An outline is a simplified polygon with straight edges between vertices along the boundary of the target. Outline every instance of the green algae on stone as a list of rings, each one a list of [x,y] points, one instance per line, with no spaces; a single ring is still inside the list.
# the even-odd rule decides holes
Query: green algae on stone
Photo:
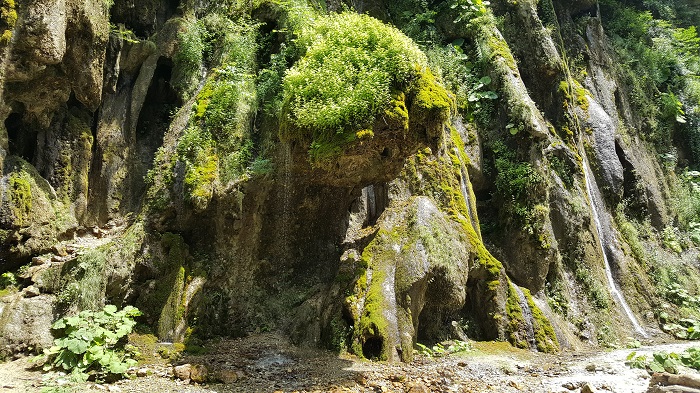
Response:
[[[536,305],[530,292],[527,288],[523,288],[522,290],[532,314],[534,322],[534,332],[537,349],[541,352],[550,353],[557,352],[559,349],[559,343],[551,323],[544,314],[540,308]]]
[[[16,9],[15,0],[2,0],[0,3],[0,29],[2,30],[2,34],[0,36],[0,46],[8,45],[12,38],[13,30],[17,21],[18,17]]]
[[[442,126],[449,118],[452,110],[456,105],[454,97],[439,83],[428,67],[417,71],[418,77],[413,88],[414,94],[409,114],[411,123],[423,125],[428,131],[428,135],[432,137],[438,137],[442,132]]]
[[[517,292],[513,284],[509,281],[508,296],[506,302],[506,314],[508,318],[508,338],[511,344],[519,348],[529,348],[529,345],[527,341],[522,335],[527,323],[524,319],[523,312]]]
[[[29,223],[32,207],[32,188],[30,182],[29,175],[25,172],[21,172],[19,173],[12,173],[9,177],[9,196],[12,213],[15,219],[15,225],[22,226]]]
[[[180,267],[168,275],[167,279],[165,280],[167,284],[162,285],[160,289],[164,292],[163,294],[167,293],[167,297],[162,307],[158,320],[156,332],[161,339],[172,339],[172,335],[178,324],[180,319],[184,316],[184,310],[182,310],[182,299],[185,288],[185,283],[186,271],[184,265]]]

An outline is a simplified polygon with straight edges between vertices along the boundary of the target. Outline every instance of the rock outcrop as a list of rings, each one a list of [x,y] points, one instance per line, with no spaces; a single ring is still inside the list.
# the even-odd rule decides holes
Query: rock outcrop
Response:
[[[51,343],[48,327],[59,315],[110,304],[136,304],[160,339],[179,341],[192,334],[205,338],[280,329],[300,344],[323,345],[373,359],[410,361],[415,343],[457,339],[496,339],[543,352],[627,338],[635,315],[647,314],[672,298],[662,279],[671,274],[650,257],[660,246],[656,234],[664,230],[663,242],[672,242],[670,225],[680,225],[679,213],[672,210],[678,181],[666,158],[651,146],[643,131],[654,125],[635,111],[645,91],[628,92],[595,1],[495,1],[489,7],[479,2],[329,2],[323,11],[304,1],[221,4],[205,1],[18,0],[16,8],[2,11],[0,49],[0,270],[8,275],[8,290],[0,299],[0,351],[38,350]],[[681,136],[686,96],[646,89],[674,101],[673,124],[663,142],[670,146]],[[334,67],[338,71],[312,90],[297,78],[306,63]],[[357,81],[370,60],[384,57],[383,70]],[[372,25],[383,34],[348,34],[348,23]],[[346,3],[369,17],[348,13],[330,17]],[[323,45],[343,45],[342,62],[337,51],[319,51]],[[649,329],[662,317],[653,313],[640,324]],[[628,298],[633,314],[625,313],[617,289]],[[357,99],[359,82],[374,84]],[[333,77],[350,80],[339,93]],[[306,104],[313,110],[293,112]]]

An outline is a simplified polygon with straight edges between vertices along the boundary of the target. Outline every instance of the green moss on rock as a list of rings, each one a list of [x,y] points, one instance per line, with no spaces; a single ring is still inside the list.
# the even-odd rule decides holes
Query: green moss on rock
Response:
[[[506,314],[508,318],[508,338],[511,344],[519,348],[528,349],[529,345],[527,341],[523,336],[523,332],[526,327],[526,323],[524,319],[522,308],[520,304],[518,295],[512,283],[509,282],[508,296],[506,302]]]
[[[186,271],[183,265],[170,274],[166,280],[167,284],[161,286],[161,291],[168,294],[159,316],[156,331],[158,336],[163,339],[172,339],[172,335],[177,326],[184,315],[184,311],[182,308],[182,300],[185,284]]]
[[[9,191],[11,211],[15,219],[14,221],[16,225],[23,226],[29,222],[32,208],[32,188],[30,182],[29,175],[24,172],[12,173],[9,177]]]
[[[428,134],[432,137],[437,137],[441,135],[442,131],[442,126],[449,118],[452,110],[456,104],[454,99],[443,86],[439,84],[432,72],[427,68],[417,70],[418,77],[413,88],[414,95],[410,113],[412,123],[423,125],[428,130]]]
[[[14,0],[2,0],[0,3],[0,30],[2,30],[2,33],[0,37],[0,46],[5,46],[11,41],[12,37],[12,32],[15,26],[18,17]]]
[[[537,348],[540,352],[551,353],[559,351],[559,343],[551,323],[547,318],[542,311],[534,302],[532,295],[528,289],[525,288],[522,290],[524,294],[533,317],[534,326],[533,326]]]

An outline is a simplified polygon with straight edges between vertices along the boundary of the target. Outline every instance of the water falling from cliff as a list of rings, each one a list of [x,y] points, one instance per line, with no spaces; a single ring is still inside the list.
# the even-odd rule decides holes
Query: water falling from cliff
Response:
[[[476,218],[477,216],[476,212],[472,208],[472,202],[474,202],[470,200],[470,194],[467,185],[469,180],[467,172],[465,167],[466,163],[462,163],[460,170],[460,187],[462,195],[464,199],[469,217],[468,217],[471,224],[477,234],[479,238],[481,238],[481,234],[478,221]]]
[[[601,194],[591,172],[589,165],[584,154],[583,163],[584,177],[586,185],[586,190],[590,203],[599,244],[603,257],[607,282],[614,299],[622,308],[633,326],[636,332],[642,336],[647,337],[646,333],[637,320],[625,299],[622,293],[618,290],[613,277],[605,246],[607,240],[604,234],[609,233],[609,221],[604,229],[600,212],[606,214]]]
[[[286,258],[290,252],[290,241],[292,213],[291,210],[292,198],[292,148],[289,142],[283,143],[281,177],[281,205],[282,209],[281,216],[281,226],[279,236],[279,240],[282,252]]]
[[[530,349],[536,349],[536,341],[534,331],[534,318],[531,310],[526,298],[525,298],[524,294],[519,286],[513,285],[518,296],[518,301],[522,310],[523,317],[525,324],[525,333],[526,331],[528,345]]]

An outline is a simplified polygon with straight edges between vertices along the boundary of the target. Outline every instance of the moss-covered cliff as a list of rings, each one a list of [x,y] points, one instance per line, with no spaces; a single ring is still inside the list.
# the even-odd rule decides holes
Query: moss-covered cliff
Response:
[[[640,336],[659,329],[683,336],[678,320],[700,318],[698,271],[693,263],[700,245],[700,142],[700,62],[697,14],[687,2],[583,1],[351,1],[144,1],[41,1],[7,0],[0,5],[0,175],[0,271],[12,276],[0,308],[0,332],[18,331],[16,320],[29,320],[27,334],[0,334],[4,353],[47,345],[48,324],[33,322],[110,303],[136,305],[145,313],[141,321],[163,340],[245,335],[268,330],[281,330],[299,343],[325,346],[375,359],[410,360],[415,343],[457,338],[508,340],[516,346],[549,352],[586,345],[618,345],[634,327]]]

